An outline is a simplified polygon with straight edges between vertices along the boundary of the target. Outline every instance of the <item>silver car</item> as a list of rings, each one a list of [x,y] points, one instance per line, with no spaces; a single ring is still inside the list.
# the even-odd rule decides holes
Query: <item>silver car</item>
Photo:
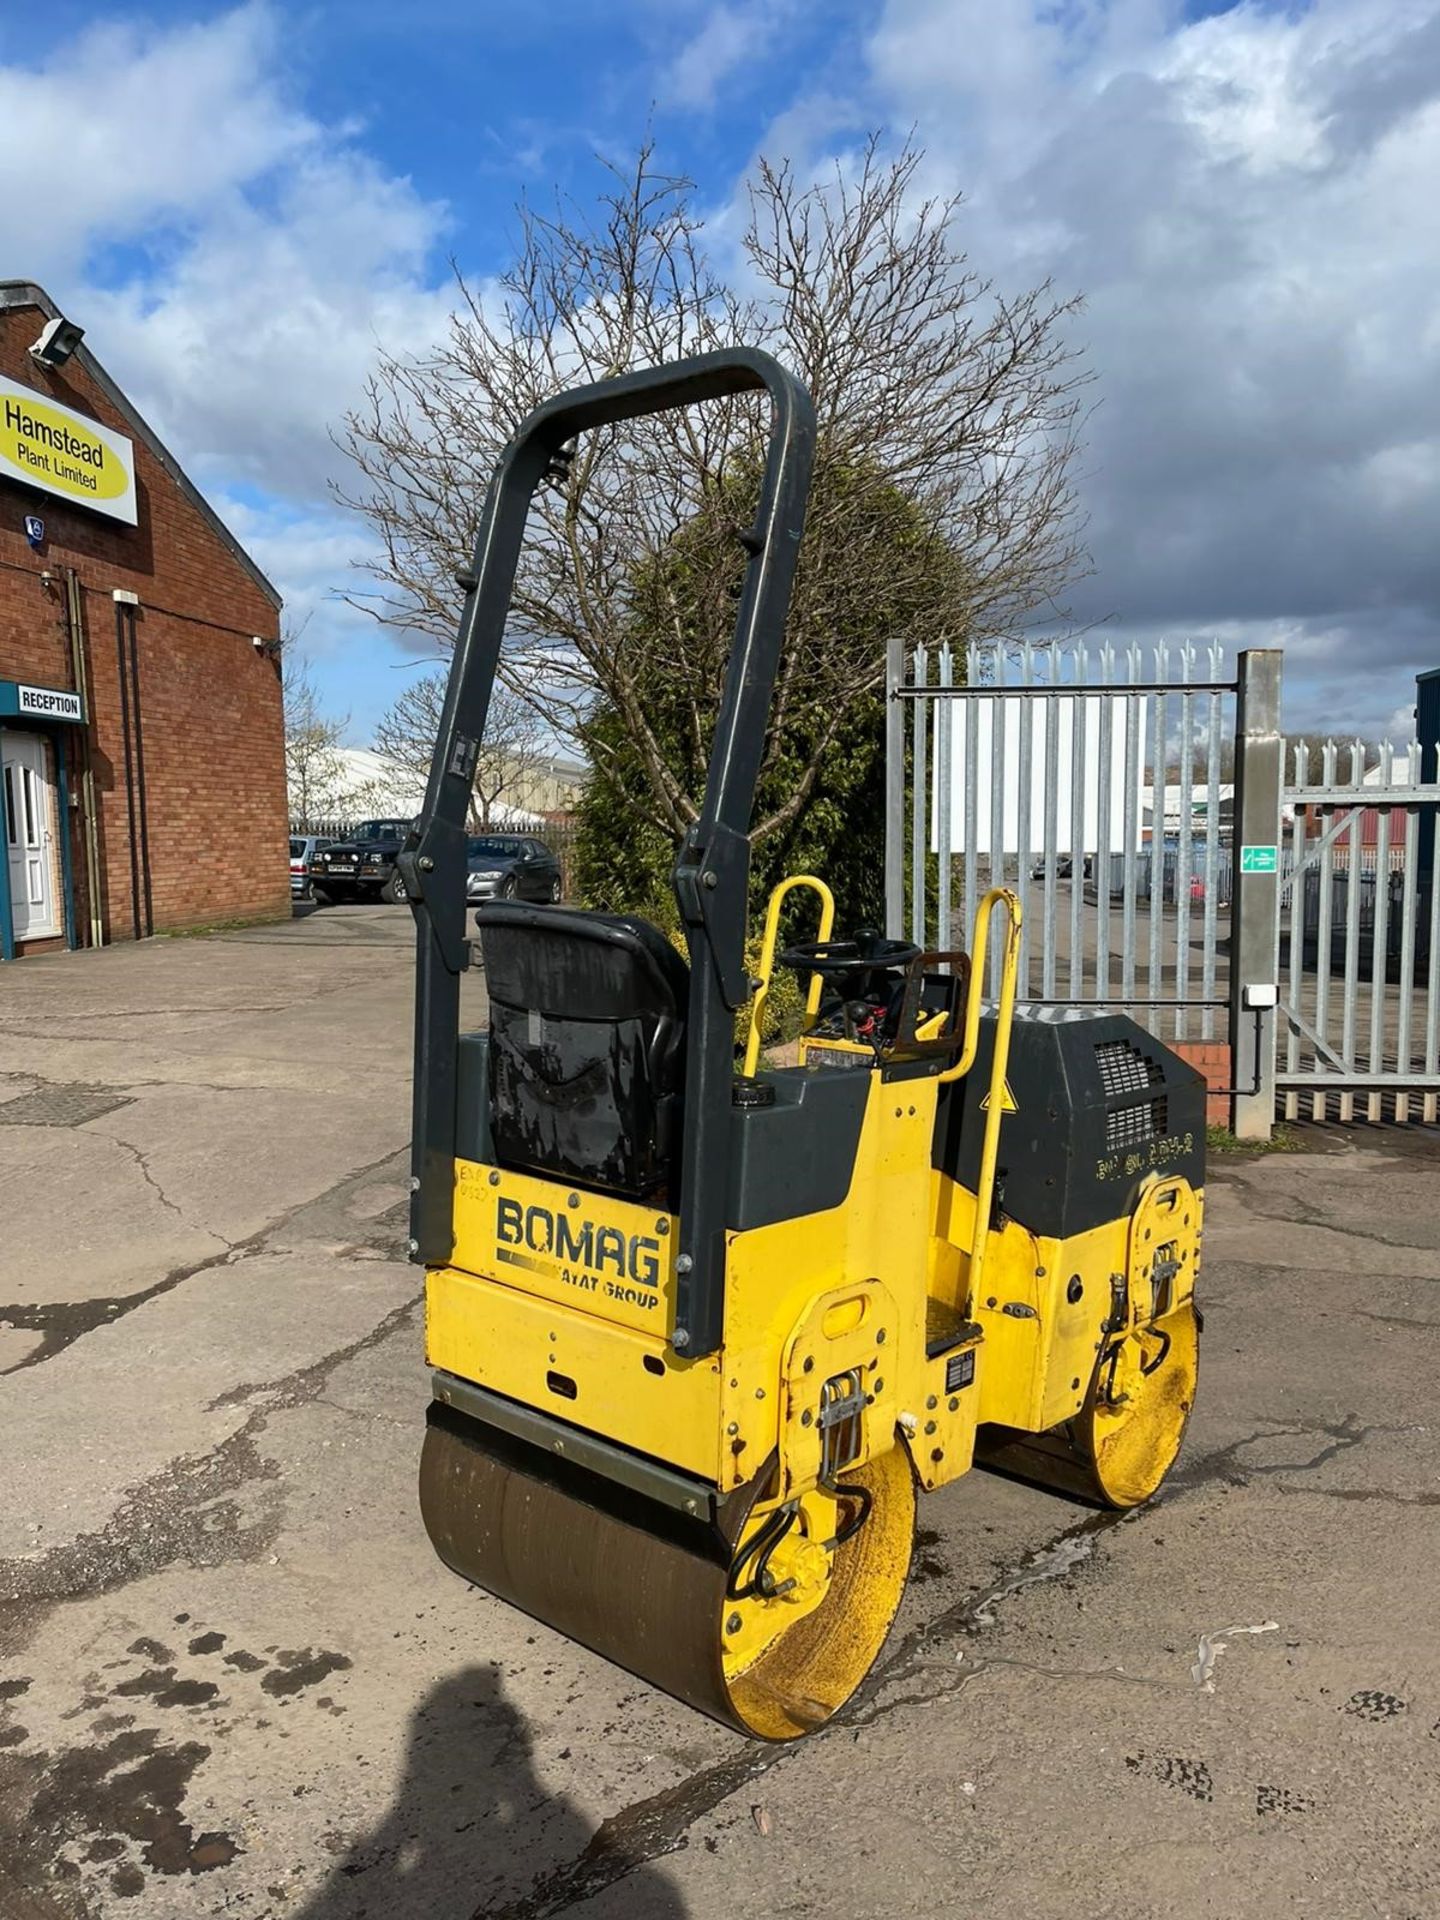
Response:
[[[289,845],[291,898],[308,901],[314,899],[312,861],[317,850],[333,844],[330,839],[314,836],[290,836]]]

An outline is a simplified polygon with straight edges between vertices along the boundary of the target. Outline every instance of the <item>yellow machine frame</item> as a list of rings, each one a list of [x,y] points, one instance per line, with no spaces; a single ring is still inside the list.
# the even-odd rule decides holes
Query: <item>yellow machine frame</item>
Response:
[[[1171,1312],[1186,1310],[1198,1257],[1201,1198],[1182,1180],[1155,1178],[1142,1209],[1068,1243],[1036,1238],[1015,1222],[990,1226],[1018,972],[1020,901],[999,887],[982,898],[958,1056],[934,1075],[892,1084],[873,1074],[850,1189],[838,1207],[728,1236],[726,1334],[720,1354],[690,1361],[667,1344],[667,1305],[674,1293],[675,1216],[510,1170],[463,1160],[456,1163],[454,1260],[428,1276],[427,1349],[430,1365],[529,1405],[554,1404],[553,1378],[573,1382],[587,1429],[734,1490],[776,1452],[785,1496],[816,1485],[819,1448],[799,1384],[858,1370],[866,1383],[865,1439],[860,1458],[888,1449],[900,1434],[922,1485],[936,1488],[970,1468],[977,1426],[992,1423],[1038,1434],[1076,1417],[1086,1403],[1098,1354],[1093,1311],[1076,1312],[1064,1298],[1072,1274],[1101,1275],[1139,1273],[1151,1215],[1162,1208],[1181,1218],[1186,1285],[1172,1296]],[[990,923],[999,912],[1006,925],[978,1188],[975,1194],[930,1166],[939,1089],[972,1071],[978,1045]],[[820,896],[822,938],[833,923],[833,899],[822,881],[806,874],[783,881],[770,900],[745,1055],[747,1073],[755,1067],[782,905],[796,887]],[[973,1330],[967,1345],[927,1362],[927,1329],[945,1321]],[[974,1392],[946,1390],[956,1351],[974,1351]],[[843,1041],[809,1039],[808,1051],[866,1051]],[[1145,1287],[1131,1288],[1134,1324],[1144,1324]],[[596,1265],[566,1255],[584,1244],[600,1255]],[[819,983],[812,983],[806,1009],[813,1016]]]

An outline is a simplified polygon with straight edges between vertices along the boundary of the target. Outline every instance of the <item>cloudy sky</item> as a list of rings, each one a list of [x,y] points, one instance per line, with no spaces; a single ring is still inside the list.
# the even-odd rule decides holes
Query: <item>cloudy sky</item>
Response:
[[[1345,0],[1225,6],[1155,0],[720,0],[375,0],[211,7],[167,1],[54,0],[0,16],[0,275],[43,282],[304,617],[323,696],[361,742],[412,666],[402,648],[339,602],[366,536],[328,494],[343,466],[329,433],[357,395],[377,345],[420,349],[445,326],[450,257],[478,277],[503,266],[520,193],[594,193],[598,154],[627,152],[651,118],[663,159],[723,215],[757,151],[819,169],[871,127],[914,132],[927,151],[927,185],[967,194],[964,236],[975,265],[1004,281],[1048,277],[1087,301],[1077,329],[1097,379],[1082,474],[1095,570],[1075,604],[1119,643],[1166,638],[1285,647],[1289,725],[1386,733],[1407,720],[1416,670],[1440,665],[1440,0]]]

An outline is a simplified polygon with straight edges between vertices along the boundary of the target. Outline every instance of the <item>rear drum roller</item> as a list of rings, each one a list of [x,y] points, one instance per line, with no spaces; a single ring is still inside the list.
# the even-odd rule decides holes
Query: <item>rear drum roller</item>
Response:
[[[1193,1301],[1151,1325],[1131,1329],[1105,1346],[1081,1412],[1049,1433],[1031,1435],[1004,1428],[983,1429],[977,1440],[977,1460],[1057,1491],[1120,1510],[1141,1504],[1157,1492],[1179,1453],[1197,1387],[1199,1319]]]
[[[1095,1498],[1111,1507],[1126,1508],[1143,1503],[1158,1490],[1179,1452],[1195,1396],[1198,1371],[1198,1318],[1191,1301],[1160,1322],[1129,1332],[1103,1356],[1082,1413],[1074,1423],[1075,1442],[1089,1466]]]
[[[878,1656],[903,1594],[914,1533],[915,1495],[909,1460],[900,1446],[839,1478],[832,1493],[820,1490],[782,1508],[759,1497],[759,1481],[733,1495],[722,1510],[722,1531],[692,1522],[442,1409],[432,1409],[421,1462],[420,1495],[427,1532],[442,1560],[462,1576],[741,1733],[781,1742],[821,1726],[853,1694]]]

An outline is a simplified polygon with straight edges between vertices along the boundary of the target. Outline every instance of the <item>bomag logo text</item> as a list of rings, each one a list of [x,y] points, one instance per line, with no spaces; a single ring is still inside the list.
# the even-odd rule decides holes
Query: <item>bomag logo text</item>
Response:
[[[496,1249],[502,1261],[552,1275],[579,1290],[649,1309],[658,1308],[662,1250],[658,1238],[641,1234],[626,1235],[620,1229],[509,1198],[496,1199]]]

